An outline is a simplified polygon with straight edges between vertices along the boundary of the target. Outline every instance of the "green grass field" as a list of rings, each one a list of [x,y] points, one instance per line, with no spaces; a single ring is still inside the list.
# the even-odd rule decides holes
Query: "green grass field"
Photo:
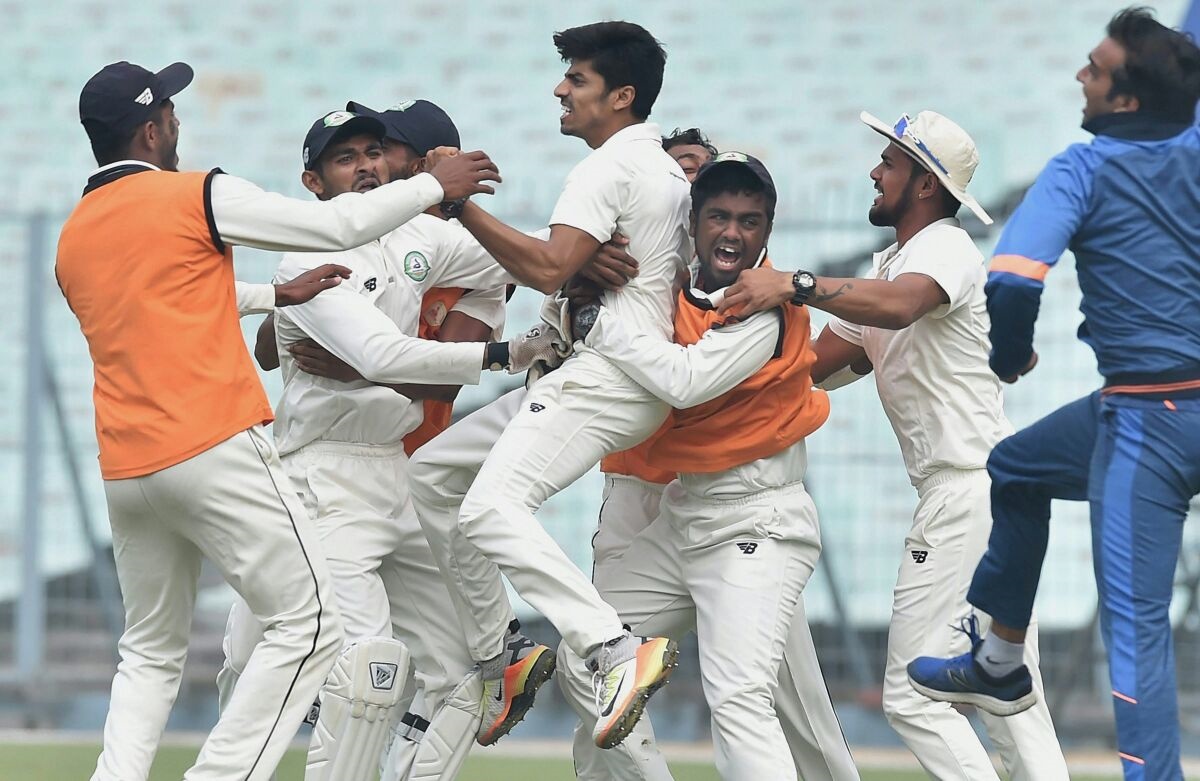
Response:
[[[93,769],[99,746],[82,744],[0,744],[0,781],[76,781],[87,778]],[[556,781],[575,778],[570,760],[502,757],[489,757],[477,751],[469,760],[459,781]],[[149,781],[178,781],[195,758],[197,748],[165,747],[159,752]],[[715,769],[709,765],[690,763],[672,763],[672,769],[676,781],[719,781]],[[862,771],[862,781],[921,781],[927,777],[922,772],[870,769]],[[297,749],[288,753],[279,768],[278,781],[300,781],[303,776],[304,753]],[[1101,781],[1101,778],[1078,776],[1072,781]]]
[[[45,745],[8,745],[0,746],[0,781],[76,781],[87,778],[93,770],[99,747],[94,745],[51,744]],[[489,758],[477,752],[469,760],[458,781],[557,781],[574,778],[571,762],[565,759]],[[196,756],[196,748],[165,747],[160,750],[149,781],[178,781]],[[717,773],[710,765],[676,763],[671,766],[676,781],[719,781]],[[304,754],[299,750],[291,750],[279,767],[278,781],[299,781],[303,776]],[[921,781],[925,774],[909,772],[863,771],[863,781]]]

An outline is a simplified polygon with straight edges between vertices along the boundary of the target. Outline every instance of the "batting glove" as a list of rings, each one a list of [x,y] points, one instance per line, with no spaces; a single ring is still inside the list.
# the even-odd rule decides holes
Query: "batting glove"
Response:
[[[536,363],[542,363],[549,369],[557,367],[571,354],[571,347],[555,328],[547,323],[543,322],[534,326],[524,334],[508,342],[509,352],[509,359],[505,368],[511,375],[527,371]]]

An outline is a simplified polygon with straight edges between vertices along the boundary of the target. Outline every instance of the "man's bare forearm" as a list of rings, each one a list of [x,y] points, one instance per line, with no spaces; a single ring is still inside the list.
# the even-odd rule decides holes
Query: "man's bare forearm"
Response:
[[[550,294],[559,288],[575,271],[564,274],[559,264],[549,251],[548,242],[528,235],[505,224],[472,202],[468,201],[460,218],[462,223],[497,262],[523,285]]]

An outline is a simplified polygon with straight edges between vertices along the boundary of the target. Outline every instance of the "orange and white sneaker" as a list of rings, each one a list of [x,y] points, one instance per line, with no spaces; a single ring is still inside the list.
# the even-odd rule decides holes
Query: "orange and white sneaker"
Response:
[[[536,692],[553,675],[556,665],[556,654],[548,646],[536,644],[521,634],[513,633],[508,636],[505,649],[500,658],[480,664],[484,676],[493,673],[491,677],[483,677],[482,714],[476,740],[481,745],[491,745],[510,732],[524,717],[533,704]]]
[[[665,684],[677,664],[678,648],[675,640],[659,637],[635,637],[627,631],[623,636],[602,646],[588,662],[594,672],[593,683],[596,697],[598,720],[593,731],[594,742],[599,748],[608,749],[617,746],[627,737],[642,715],[650,697]]]

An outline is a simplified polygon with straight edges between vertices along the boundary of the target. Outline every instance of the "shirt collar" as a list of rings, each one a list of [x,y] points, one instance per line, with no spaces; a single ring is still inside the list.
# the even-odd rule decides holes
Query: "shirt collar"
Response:
[[[877,268],[882,269],[900,254],[899,242],[895,242],[883,250],[873,254],[873,260]],[[947,217],[935,221],[927,225],[911,237],[904,247],[910,247],[917,237],[937,226],[961,227],[958,219],[954,217]]]
[[[83,196],[100,187],[128,175],[143,172],[148,170],[161,171],[158,167],[148,162],[139,160],[121,160],[97,168],[90,174],[86,185],[83,191]]]
[[[1108,136],[1119,139],[1133,141],[1158,141],[1173,137],[1185,131],[1191,126],[1191,122],[1169,119],[1153,112],[1139,111],[1135,112],[1116,112],[1093,117],[1082,124],[1083,129],[1097,136]]]
[[[608,138],[599,148],[603,148],[633,141],[653,140],[660,144],[662,140],[659,127],[656,123],[640,122],[621,129]]]

